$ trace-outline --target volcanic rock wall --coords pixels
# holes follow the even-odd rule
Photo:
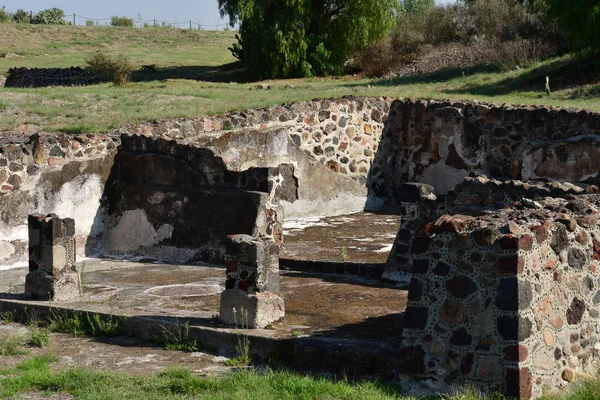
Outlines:
[[[8,76],[4,82],[4,86],[9,87],[36,87],[59,86],[75,86],[96,84],[104,81],[99,78],[90,71],[80,67],[60,68],[36,68],[18,67],[9,69]]]
[[[56,213],[62,216],[74,218],[77,222],[75,235],[77,256],[91,255],[85,251],[86,247],[98,247],[97,237],[103,229],[95,220],[106,181],[109,175],[119,139],[106,136],[89,134],[76,136],[43,134],[28,136],[6,136],[0,139],[0,268],[19,263],[23,264],[27,259],[27,215],[34,213]]]
[[[486,389],[503,388],[508,395],[526,399],[539,396],[542,392],[566,385],[581,373],[596,373],[600,364],[600,346],[596,329],[600,322],[600,293],[598,283],[598,270],[600,263],[600,194],[572,194],[571,187],[539,187],[542,192],[552,190],[557,197],[532,197],[534,189],[509,208],[466,214],[444,215],[435,221],[422,226],[412,244],[413,267],[402,343],[414,372],[431,376],[446,384],[473,384]],[[500,183],[479,182],[476,186],[487,186],[494,191]],[[521,185],[522,193],[532,189]]]
[[[516,107],[464,102],[395,100],[392,105],[389,116],[369,178],[369,188],[373,194],[393,204],[401,201],[397,190],[403,182],[420,182],[432,185],[437,193],[446,193],[459,183],[470,173],[483,174],[496,179],[542,180],[597,183],[600,177],[600,114],[584,111],[578,111],[520,106]]]

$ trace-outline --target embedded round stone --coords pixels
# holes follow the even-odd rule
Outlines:
[[[533,325],[532,321],[528,318],[519,316],[518,337],[520,341],[526,340],[528,338],[532,335],[532,329]]]
[[[561,329],[564,325],[564,321],[563,317],[559,314],[555,313],[551,315],[549,320],[551,325],[554,329]]]
[[[540,300],[538,304],[538,311],[540,315],[544,317],[549,315],[552,310],[552,302],[550,296],[546,296]]]
[[[516,237],[512,235],[506,235],[501,238],[498,240],[501,249],[508,250],[510,250],[517,249],[519,244],[519,239]]]
[[[531,250],[533,246],[533,239],[530,235],[526,234],[521,237],[518,242],[518,246],[519,250],[526,251],[531,251]]]
[[[557,255],[569,246],[569,240],[567,231],[566,227],[562,224],[557,224],[555,229],[552,235],[551,246]]]
[[[472,341],[472,336],[467,332],[466,328],[463,327],[459,329],[455,331],[454,331],[450,339],[450,343],[453,345],[458,346],[467,346],[471,345]]]
[[[425,234],[414,239],[412,247],[412,252],[415,254],[422,254],[426,252],[429,248],[430,242],[431,242],[431,238],[427,237]]]
[[[439,312],[440,319],[444,322],[450,325],[455,325],[459,323],[462,317],[465,306],[464,304],[454,299],[449,298],[446,299]]]
[[[424,285],[422,281],[416,278],[412,278],[411,281],[408,296],[408,300],[411,301],[420,301],[422,297]]]
[[[497,307],[501,310],[512,311],[516,311],[518,307],[519,303],[518,294],[519,291],[518,286],[518,282],[516,278],[507,278],[501,280],[497,291],[496,292],[496,299],[495,303]]]
[[[451,270],[451,266],[447,264],[439,261],[433,271],[434,274],[441,276],[447,276]]]
[[[584,251],[575,247],[571,247],[568,252],[568,262],[569,266],[578,269],[582,269],[587,263],[586,255]]]
[[[575,236],[576,241],[580,244],[584,244],[587,243],[588,239],[588,234],[583,230],[578,231]]]
[[[551,348],[553,347],[555,343],[555,339],[553,333],[549,330],[545,329],[543,333],[543,340],[547,347]]]
[[[487,228],[476,229],[478,230],[473,231],[472,235],[476,243],[481,246],[488,247],[492,246],[496,240],[500,236],[500,232],[498,229],[485,227]]]
[[[546,225],[545,224],[538,227],[533,230],[535,236],[538,244],[541,244],[549,238],[549,231]]]
[[[426,274],[428,270],[429,266],[429,261],[426,259],[417,259],[413,261],[413,271],[411,272],[418,274]]]
[[[515,255],[516,256],[511,256],[500,258],[497,262],[497,268],[500,273],[513,274],[517,274],[519,269],[519,257]]]
[[[458,276],[447,281],[446,282],[446,289],[450,294],[454,296],[462,299],[466,298],[477,290],[477,286],[475,282],[466,276]]]
[[[470,373],[472,369],[474,361],[474,356],[472,353],[468,353],[462,358],[460,366],[460,370],[463,375],[466,375]]]
[[[517,317],[513,316],[501,316],[497,318],[497,330],[501,337],[506,340],[518,340],[518,332],[519,326]]]
[[[527,359],[529,352],[525,346],[521,345],[514,345],[505,347],[504,352],[505,357],[504,357],[506,361],[519,362],[523,362]]]
[[[584,313],[586,309],[585,303],[581,300],[577,298],[574,298],[569,308],[566,313],[567,322],[571,325],[580,323],[582,319]]]
[[[427,325],[428,319],[428,314],[429,310],[425,307],[407,307],[405,312],[404,323],[405,328],[421,329],[425,329]]]
[[[434,340],[431,344],[430,346],[429,353],[431,356],[439,357],[444,355],[446,350],[444,343],[438,340]]]
[[[568,369],[563,370],[562,375],[562,379],[568,382],[572,382],[575,378],[575,374],[574,374],[573,370],[566,368]]]

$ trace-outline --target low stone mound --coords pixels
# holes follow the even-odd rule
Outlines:
[[[31,87],[66,86],[75,86],[90,85],[100,83],[104,81],[90,71],[80,67],[58,68],[38,68],[16,67],[8,70],[8,76],[5,80],[4,87],[19,87],[24,88]]]

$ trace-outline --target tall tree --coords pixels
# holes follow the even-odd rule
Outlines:
[[[600,49],[600,0],[545,0],[548,5],[548,11],[550,16],[556,19],[559,27],[566,36],[571,45],[578,49]]]
[[[219,9],[222,16],[228,16],[232,27],[239,22],[239,31],[238,42],[230,49],[235,56],[240,59],[250,73],[259,78],[274,78],[337,74],[341,72],[345,63],[352,53],[377,40],[384,36],[392,26],[399,6],[398,0],[219,0]]]

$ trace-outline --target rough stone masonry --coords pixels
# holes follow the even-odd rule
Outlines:
[[[490,390],[500,387],[510,396],[526,400],[567,384],[583,373],[596,374],[600,365],[600,346],[598,335],[600,324],[600,198],[597,187],[555,183],[530,184],[517,181],[502,182],[484,177],[470,178],[445,200],[446,214],[421,225],[416,232],[409,251],[412,257],[412,276],[406,312],[402,346],[413,373],[426,374],[441,384],[472,384]]]
[[[79,274],[75,269],[75,241],[74,237],[75,231],[74,220],[69,218],[62,219],[54,214],[45,215],[39,214],[29,215],[28,221],[29,227],[29,272],[26,277],[25,288],[25,294],[32,299],[41,300],[69,300],[79,296],[81,288]]]

